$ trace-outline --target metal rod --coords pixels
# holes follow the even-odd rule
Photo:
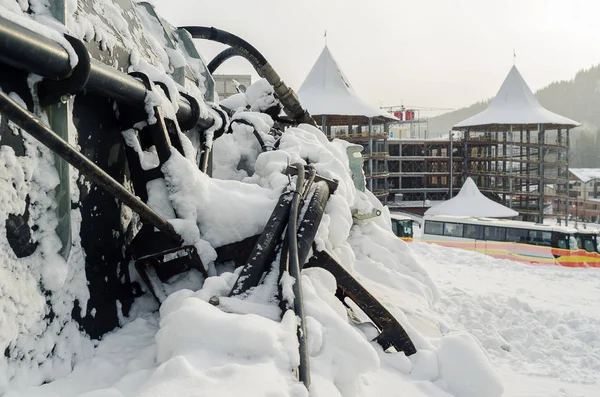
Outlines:
[[[38,140],[52,151],[77,169],[90,180],[112,195],[139,215],[142,220],[147,222],[164,233],[175,242],[182,243],[181,238],[170,223],[159,215],[147,205],[128,191],[118,182],[55,133],[30,112],[22,107],[5,93],[0,90],[0,114],[4,115],[18,126]]]

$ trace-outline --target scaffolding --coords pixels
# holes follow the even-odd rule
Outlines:
[[[498,125],[485,132],[465,128],[463,137],[465,152],[463,170],[463,178],[472,177],[481,191],[495,196],[506,205],[519,212],[523,219],[542,222],[545,217],[566,218],[568,205],[568,165],[569,129],[560,126],[539,124],[537,125]]]

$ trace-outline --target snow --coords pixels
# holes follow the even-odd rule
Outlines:
[[[0,393],[7,397],[95,397],[233,395],[284,397],[366,397],[402,395],[413,397],[481,396],[518,395],[525,389],[538,387],[549,395],[598,395],[600,360],[598,272],[588,269],[534,267],[417,242],[408,244],[392,235],[388,210],[370,193],[355,189],[346,153],[348,142],[337,140],[330,142],[322,131],[306,124],[284,130],[278,150],[263,151],[252,132],[255,128],[271,150],[276,138],[268,133],[274,124],[269,116],[256,112],[274,106],[272,92],[261,79],[249,88],[231,120],[249,120],[253,127],[233,122],[231,132],[214,141],[214,179],[201,172],[193,162],[199,144],[181,135],[186,156],[175,151],[161,169],[166,179],[148,183],[149,205],[167,218],[187,244],[194,244],[210,276],[205,278],[195,270],[172,279],[164,288],[168,296],[160,308],[148,293],[136,299],[128,317],[120,318],[122,326],[95,342],[83,335],[71,317],[76,301],[84,314],[89,296],[85,275],[85,255],[79,241],[80,212],[73,209],[73,247],[66,261],[59,256],[60,241],[54,230],[56,223],[54,190],[59,182],[52,153],[22,132],[27,150],[23,157],[4,145],[0,150],[0,326]],[[281,313],[277,298],[277,266],[265,276],[262,284],[241,297],[227,297],[240,271],[229,264],[215,264],[217,247],[261,233],[281,193],[296,181],[283,173],[289,163],[312,164],[320,175],[337,180],[340,184],[328,203],[316,239],[317,248],[326,250],[388,309],[407,331],[419,352],[409,357],[400,352],[386,353],[372,339],[378,333],[354,304],[352,317],[335,295],[337,280],[321,268],[304,269],[297,281],[285,274],[282,281],[287,296],[294,282],[302,282],[312,383],[310,392],[295,378],[299,359],[296,332],[298,320],[290,309]],[[100,0],[93,3],[101,19],[75,14],[76,2],[68,3],[76,29],[109,47],[122,40],[125,46],[136,46],[140,31],[127,32],[122,10],[112,1]],[[353,108],[372,118],[382,113],[376,109],[369,115],[326,48],[305,84],[307,89],[320,86],[319,73],[327,72],[324,86],[334,95],[323,99],[344,106],[343,115]],[[147,15],[154,55],[133,52],[131,70],[139,70],[166,84],[173,100],[179,87],[168,75],[169,68],[179,65],[183,59],[171,51],[159,52],[165,44],[156,28],[159,21]],[[41,246],[29,257],[17,259],[6,241],[5,222],[8,214],[23,214],[25,195],[31,197],[30,216],[38,227],[31,236]],[[142,151],[133,129],[122,133],[147,169],[157,166],[155,151]],[[176,110],[159,88],[146,99],[148,110],[159,104],[171,118]],[[369,220],[355,220],[352,213],[366,214],[379,210],[383,215]],[[71,130],[70,142],[76,144],[77,131]],[[44,18],[42,2],[33,2]],[[106,31],[105,19],[115,21]],[[467,187],[465,196],[477,196]]]
[[[542,107],[515,66],[513,65],[495,97],[492,100],[486,109],[479,113],[460,122],[453,127],[455,129],[464,129],[468,127],[479,127],[495,125],[546,124],[559,125],[565,127],[575,127],[580,125],[580,123],[554,113]]]
[[[330,52],[326,45],[297,93],[303,106],[313,115],[341,115],[373,117],[384,117],[390,121],[399,120],[383,110],[371,105],[359,98],[355,91]]]
[[[449,200],[445,201],[430,208],[425,213],[425,215],[440,215],[463,216],[490,217],[492,218],[499,217],[510,217],[517,216],[518,212],[491,200],[484,196],[479,190],[472,178],[468,177],[465,181],[460,191],[456,196]]]
[[[468,331],[479,340],[504,383],[506,396],[597,396],[600,391],[600,297],[599,289],[600,273],[597,269],[574,269],[557,266],[530,265],[494,258],[473,252],[417,242],[410,245],[415,254],[421,258],[440,290],[440,299],[434,307],[442,319],[442,332],[448,333]]]
[[[590,181],[596,179],[600,179],[600,169],[596,168],[569,168],[569,172],[573,174],[579,180],[584,183],[588,183]]]

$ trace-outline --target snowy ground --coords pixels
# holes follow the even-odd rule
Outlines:
[[[416,242],[411,246],[439,287],[441,297],[434,307],[442,319],[442,330],[467,330],[479,339],[503,379],[506,396],[600,396],[600,269],[574,269],[561,267],[537,266],[493,258],[471,252]]]

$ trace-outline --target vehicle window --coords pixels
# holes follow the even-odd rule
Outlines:
[[[595,252],[594,243],[592,239],[585,239],[584,242],[583,249],[584,249],[588,252]]]
[[[569,249],[572,250],[578,250],[579,248],[577,241],[574,236],[569,236]]]
[[[399,237],[400,237],[398,230],[398,220],[394,219],[391,220],[392,226],[392,230],[395,235]]]
[[[443,222],[430,221],[426,221],[425,224],[425,234],[438,235],[443,235]]]
[[[558,239],[558,248],[563,249],[568,249],[567,245],[567,241],[566,238],[562,237]]]
[[[487,226],[486,226],[484,230],[484,236],[485,240],[498,241],[504,241],[505,239],[506,229],[501,227]]]
[[[542,246],[552,246],[552,232],[549,231],[531,230],[529,232],[529,244],[537,245]],[[560,246],[560,239],[559,244]]]
[[[523,229],[518,229],[510,228],[508,229],[507,230],[506,241],[508,242],[527,243],[528,231],[529,230]]]
[[[475,239],[479,239],[481,238],[480,233],[480,231],[482,227],[478,225],[474,225],[466,224],[464,226],[464,237],[466,238]]]
[[[463,226],[462,224],[452,223],[445,223],[444,226],[444,235],[447,236],[458,237],[462,237],[463,235]]]
[[[411,221],[405,221],[404,224],[403,231],[404,229],[404,235],[401,237],[412,237],[413,235],[413,222]]]

